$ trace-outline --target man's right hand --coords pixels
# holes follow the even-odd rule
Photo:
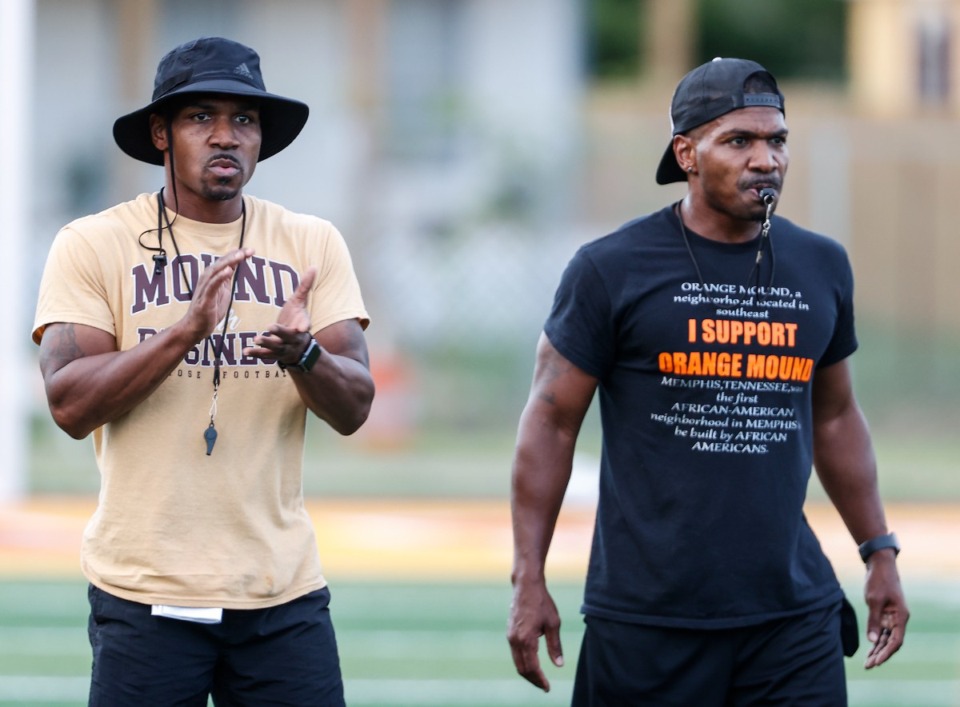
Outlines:
[[[599,381],[578,368],[555,349],[545,334],[541,334],[530,395],[520,420],[511,478],[511,510],[514,540],[514,559],[512,575],[514,590],[507,635],[516,669],[525,679],[547,692],[551,686],[541,667],[538,655],[540,636],[544,637],[549,657],[556,666],[563,666],[559,614],[546,586],[544,571],[547,554],[572,470],[573,453],[580,428]]]
[[[66,322],[53,322],[45,327],[40,344],[40,365],[51,413],[58,426],[76,439],[81,439],[98,427],[128,412],[150,395],[179,364],[188,350],[213,332],[219,322],[224,319],[229,302],[233,276],[239,263],[254,254],[248,247],[228,253],[209,266],[198,279],[187,314],[173,326],[145,339],[135,346],[121,351],[114,334],[91,326]]]
[[[516,584],[509,617],[507,637],[510,644],[514,663],[519,674],[534,685],[549,693],[550,684],[541,666],[538,653],[540,636],[544,637],[549,657],[556,667],[562,667],[564,663],[560,635],[560,619],[556,606],[543,582],[531,585]]]
[[[219,258],[202,272],[196,283],[189,308],[181,323],[189,331],[195,335],[195,341],[200,341],[210,335],[226,315],[230,300],[234,273],[241,262],[255,254],[252,248],[244,248],[227,253]]]

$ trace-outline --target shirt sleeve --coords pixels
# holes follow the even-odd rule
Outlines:
[[[364,305],[358,280],[354,270],[350,253],[343,237],[334,226],[328,224],[318,266],[318,276],[312,293],[311,324],[313,333],[340,320],[357,319],[365,330],[369,323],[369,316]]]
[[[851,266],[845,252],[843,252],[839,263],[838,284],[838,308],[836,324],[833,335],[818,363],[818,367],[825,367],[841,361],[854,353],[859,348],[855,330],[854,313],[854,280]]]
[[[97,328],[116,336],[116,324],[114,314],[110,307],[100,262],[96,252],[89,240],[77,231],[66,226],[56,236],[49,252],[41,280],[32,336],[34,342],[39,344],[46,326],[58,322],[76,323]]]
[[[595,265],[582,247],[565,269],[555,296],[553,305],[544,327],[544,332],[556,350],[576,366],[588,374],[598,378],[604,377],[614,363],[616,349],[616,335],[612,303],[607,287]]]

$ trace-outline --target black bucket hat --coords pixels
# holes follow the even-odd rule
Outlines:
[[[221,94],[256,98],[259,104],[262,133],[262,144],[258,160],[262,161],[284,149],[295,139],[305,125],[309,112],[308,106],[302,102],[266,92],[261,72],[259,56],[254,50],[234,41],[218,37],[203,37],[180,45],[165,55],[159,63],[155,79],[152,101],[148,106],[118,118],[113,127],[114,140],[124,152],[138,160],[157,165],[163,165],[163,153],[155,148],[150,135],[149,116],[160,111],[167,102],[176,97],[192,94]]]
[[[717,58],[694,69],[681,79],[674,93],[671,106],[672,136],[681,134],[735,110],[753,106],[775,107],[784,113],[784,96],[777,86],[775,78],[761,65],[753,61],[734,58]],[[686,175],[676,160],[671,139],[657,169],[656,180],[658,184],[686,181]],[[775,92],[747,93],[744,89],[748,79],[760,73]]]

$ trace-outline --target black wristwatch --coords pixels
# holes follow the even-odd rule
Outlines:
[[[290,369],[305,373],[310,371],[321,355],[322,350],[316,340],[311,336],[310,340],[304,352],[296,364],[284,364],[277,359],[277,365],[283,370]]]
[[[888,533],[870,539],[859,545],[859,553],[864,563],[866,563],[871,555],[875,552],[882,549],[891,548],[894,550],[895,556],[899,554],[901,548],[895,533]]]

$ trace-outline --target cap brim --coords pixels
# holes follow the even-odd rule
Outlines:
[[[673,149],[673,142],[672,138],[663,155],[658,167],[656,174],[656,182],[661,185],[686,181],[687,177],[686,173],[682,170],[677,162]]]
[[[113,125],[113,135],[118,146],[131,157],[150,164],[162,166],[164,162],[163,153],[154,147],[150,134],[150,115],[159,111],[163,105],[179,96],[195,94],[216,94],[252,97],[259,102],[262,141],[258,161],[262,161],[276,154],[292,143],[302,130],[309,116],[309,107],[302,102],[261,91],[242,82],[225,81],[221,80],[193,83],[181,91],[173,91],[143,108],[118,118]]]

